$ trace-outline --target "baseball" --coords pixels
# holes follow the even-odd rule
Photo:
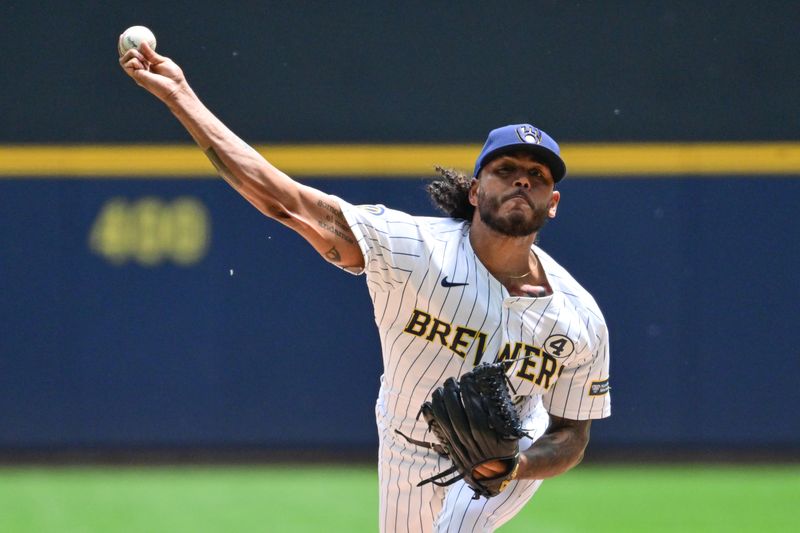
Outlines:
[[[151,30],[144,26],[132,26],[124,31],[120,36],[118,43],[118,50],[120,57],[131,48],[136,48],[138,49],[141,43],[146,41],[152,49],[156,49],[156,40],[155,36]]]

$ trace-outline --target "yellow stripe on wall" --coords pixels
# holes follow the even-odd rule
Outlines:
[[[567,164],[570,177],[632,177],[698,175],[800,175],[800,142],[777,142],[773,143],[629,143],[607,144],[576,143],[564,145],[562,154]],[[128,178],[145,177],[214,177],[215,170],[199,149],[192,145],[0,145],[0,177],[62,178],[79,177]],[[353,144],[305,144],[301,145],[259,145],[255,148],[280,169],[291,175],[306,177],[378,177],[429,176],[436,164],[470,171],[481,146],[448,144],[403,144],[381,145]]]

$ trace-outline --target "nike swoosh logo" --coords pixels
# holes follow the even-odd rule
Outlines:
[[[448,288],[450,287],[465,286],[469,284],[467,282],[459,283],[453,282],[449,282],[447,276],[445,276],[441,281],[441,286]]]

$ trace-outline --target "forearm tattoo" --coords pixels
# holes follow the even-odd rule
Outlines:
[[[213,147],[209,147],[204,153],[215,167],[219,175],[234,188],[237,189],[241,188],[242,183],[230,170],[224,163],[216,152]]]
[[[527,467],[525,472],[520,472],[519,477],[531,479],[542,479],[556,475],[568,470],[580,462],[589,439],[589,429],[590,421],[576,421],[552,417],[551,426],[543,436],[535,442],[533,446],[524,452],[527,458]]]

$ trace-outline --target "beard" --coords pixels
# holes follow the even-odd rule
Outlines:
[[[541,230],[549,219],[547,206],[540,207],[533,204],[526,198],[533,212],[529,215],[523,212],[515,210],[504,216],[499,215],[500,205],[516,195],[512,194],[502,198],[488,198],[483,191],[478,191],[478,210],[481,220],[491,229],[505,236],[514,237],[523,237],[528,236]]]

